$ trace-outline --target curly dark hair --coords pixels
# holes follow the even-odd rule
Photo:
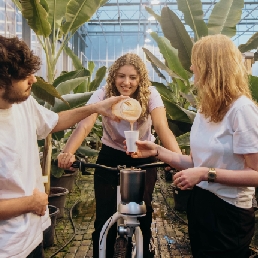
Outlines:
[[[12,80],[22,80],[39,70],[41,63],[39,57],[34,54],[30,49],[25,42],[21,40],[17,37],[9,38],[4,37],[0,35],[0,88],[8,89],[12,84]]]

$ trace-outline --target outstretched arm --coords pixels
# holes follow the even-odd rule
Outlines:
[[[76,128],[71,135],[66,144],[62,152],[58,156],[58,167],[67,169],[71,167],[72,163],[75,159],[74,154],[76,151],[81,145],[84,139],[85,139],[92,129],[94,125],[98,115],[97,113],[91,115],[79,122]]]
[[[136,153],[130,153],[132,158],[144,158],[152,156],[156,156],[162,161],[170,165],[170,166],[179,170],[185,169],[193,167],[193,163],[191,155],[184,155],[174,152],[171,151],[165,148],[150,141],[138,141],[136,142],[138,149]]]
[[[81,121],[83,119],[91,115],[91,114],[98,113],[104,116],[107,116],[114,120],[119,121],[112,113],[111,109],[112,105],[118,102],[123,99],[127,98],[129,97],[122,96],[119,96],[115,97],[111,97],[97,103],[92,104],[70,110],[65,111],[58,113],[59,117],[58,122],[54,129],[53,128],[52,133],[54,132],[61,131],[70,127]]]
[[[152,121],[154,128],[162,143],[165,148],[174,152],[182,154],[181,153],[181,151],[179,147],[175,137],[173,133],[169,128],[166,115],[166,111],[164,107],[160,107],[153,109],[151,113]]]
[[[258,153],[247,154],[243,155],[245,159],[246,167],[241,170],[232,170],[216,168],[216,178],[214,182],[232,186],[251,187],[251,186],[256,187],[258,186]],[[175,174],[173,178],[175,184],[183,190],[192,187],[202,181],[208,181],[208,173],[209,167],[194,167],[196,168],[191,168],[183,170]]]

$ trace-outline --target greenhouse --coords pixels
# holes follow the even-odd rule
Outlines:
[[[258,104],[258,0],[6,0],[0,0],[0,174],[0,257],[29,258],[97,258],[162,258],[169,257],[200,258],[204,257],[245,258],[258,257]]]

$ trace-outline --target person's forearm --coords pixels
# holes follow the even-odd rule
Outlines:
[[[242,187],[257,187],[258,185],[258,172],[249,168],[246,168],[242,170],[231,170],[215,168],[216,172],[216,178],[214,182],[237,187],[241,186]],[[199,169],[202,173],[202,181],[208,181],[208,172],[209,168],[204,167],[200,167]]]
[[[76,128],[71,135],[68,140],[63,150],[64,153],[69,153],[74,154],[76,151],[81,145],[84,139],[85,139],[92,129],[94,125],[97,118],[97,114],[92,114],[92,115],[83,120],[79,123],[78,124]]]
[[[54,132],[61,131],[70,127],[74,125],[82,120],[87,117],[96,112],[96,104],[91,104],[82,107],[70,110],[65,111],[58,113],[59,117],[58,122],[54,129],[53,128],[52,133]]]
[[[27,213],[31,212],[31,210],[32,196],[26,196],[24,197],[17,198],[11,199],[4,199],[0,200],[0,220],[5,220]]]
[[[159,134],[159,137],[164,147],[167,149],[180,154],[182,153],[180,148],[173,133],[169,129]]]
[[[157,145],[157,150],[156,148],[157,154],[158,159],[168,164],[172,167],[178,170],[186,169],[189,168],[193,167],[193,163],[192,159],[190,155],[183,155],[179,153],[173,152],[161,146]]]

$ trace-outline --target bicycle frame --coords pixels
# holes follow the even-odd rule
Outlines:
[[[118,231],[119,235],[123,235],[130,236],[134,235],[136,241],[135,243],[136,247],[136,251],[132,257],[139,258],[143,258],[143,238],[141,230],[139,224],[138,217],[146,215],[146,207],[144,203],[140,205],[135,203],[129,203],[131,209],[135,210],[135,214],[123,214],[123,209],[122,205],[125,206],[121,203],[120,174],[121,171],[127,167],[123,166],[117,166],[117,168],[112,167],[108,167],[104,165],[94,164],[75,161],[72,166],[81,170],[82,174],[86,174],[85,168],[103,168],[112,171],[117,171],[118,176],[117,189],[117,212],[112,215],[106,222],[102,228],[100,235],[99,242],[99,258],[106,258],[106,239],[110,228],[117,222],[118,226]],[[135,167],[135,169],[142,169],[154,167],[162,167],[167,166],[164,162],[156,162],[155,163],[145,164]],[[122,219],[126,224],[120,224]]]

